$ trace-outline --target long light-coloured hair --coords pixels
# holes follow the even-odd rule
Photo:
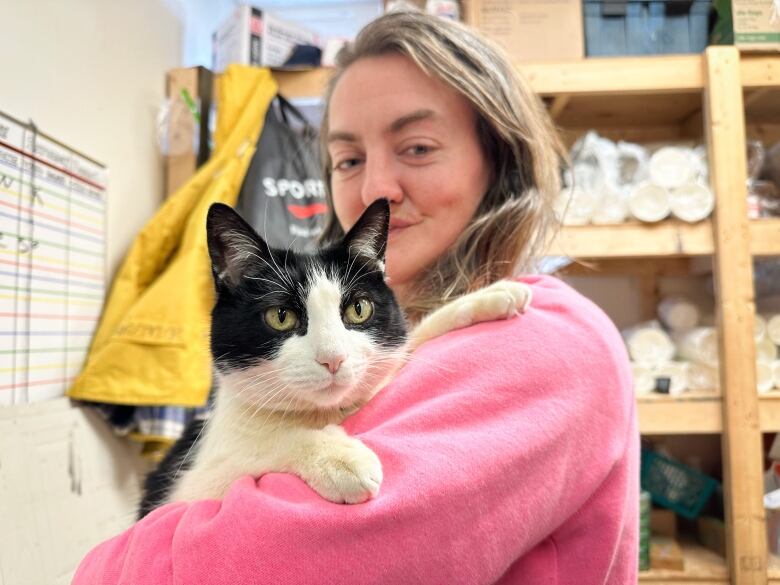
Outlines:
[[[361,30],[354,42],[344,47],[337,57],[337,67],[325,91],[325,108],[321,131],[322,156],[326,189],[330,209],[322,239],[325,243],[343,236],[344,232],[334,213],[331,187],[332,163],[327,148],[331,96],[344,71],[360,58],[399,54],[411,59],[426,74],[442,81],[467,99],[476,113],[479,138],[487,161],[492,165],[489,187],[469,224],[448,251],[427,267],[414,280],[403,305],[412,323],[439,306],[459,296],[520,272],[532,270],[533,261],[544,248],[557,225],[553,204],[560,190],[560,174],[566,155],[552,122],[541,101],[517,72],[501,49],[464,25],[418,12],[393,12],[376,19]]]

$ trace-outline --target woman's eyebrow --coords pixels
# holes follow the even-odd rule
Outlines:
[[[427,109],[420,109],[397,119],[390,124],[385,131],[385,133],[392,134],[397,133],[407,126],[416,122],[437,117],[433,110]],[[338,142],[357,142],[358,140],[356,135],[352,133],[343,131],[333,131],[328,133],[327,138],[327,143]]]
[[[340,131],[336,131],[332,132],[329,132],[327,138],[327,143],[338,142],[336,141],[352,142],[356,142],[357,140],[356,136],[352,133]]]
[[[410,124],[423,120],[432,118],[436,115],[434,111],[429,109],[421,109],[401,117],[392,122],[387,128],[386,133],[396,133],[398,132]]]

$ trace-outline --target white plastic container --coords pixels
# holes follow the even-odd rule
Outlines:
[[[776,345],[780,346],[780,314],[769,314],[764,316],[766,323],[766,330],[768,338]]]
[[[771,363],[778,358],[777,351],[777,346],[773,343],[769,337],[764,337],[763,339],[756,343],[755,351],[757,360],[767,363]]]
[[[707,365],[690,362],[687,369],[688,386],[689,390],[702,392],[706,391],[717,392],[720,386],[718,369]]]
[[[684,297],[680,296],[670,296],[662,299],[657,308],[657,313],[660,320],[669,330],[681,333],[693,329],[699,324],[701,317],[700,311],[696,304]]]
[[[714,207],[714,196],[709,187],[697,182],[688,182],[678,187],[671,190],[669,195],[671,212],[673,216],[683,221],[691,223],[695,223],[703,220],[710,216]]]
[[[638,185],[630,192],[628,204],[629,211],[632,216],[638,220],[651,223],[660,221],[668,217],[671,212],[670,199],[669,193],[666,188],[650,182],[645,182]]]
[[[773,382],[774,388],[775,388],[780,390],[780,358],[779,360],[775,360],[771,363]]]
[[[599,203],[593,213],[591,220],[592,224],[603,225],[613,225],[625,222],[629,214],[627,200],[623,197],[616,194],[611,194],[604,197]]]
[[[766,319],[760,314],[756,313],[754,316],[754,338],[757,343],[764,339],[766,336]]]
[[[763,361],[756,361],[756,385],[758,394],[765,394],[773,390],[774,386],[773,373],[771,364]]]
[[[648,166],[650,180],[656,185],[670,189],[675,189],[696,178],[697,170],[697,164],[690,149],[679,147],[670,146],[659,149],[650,158]]]
[[[632,369],[635,393],[638,395],[648,395],[655,389],[655,379],[649,366],[633,363],[631,365]]]
[[[592,192],[576,187],[574,188],[565,188],[560,194],[556,201],[555,206],[556,212],[564,225],[570,226],[585,225],[589,224],[599,202]]]
[[[671,361],[675,352],[675,346],[668,334],[655,322],[650,322],[637,325],[624,331],[623,334],[629,354],[633,362],[653,368]]]
[[[680,357],[684,359],[714,367],[718,366],[718,343],[717,330],[713,327],[697,327],[691,330],[675,336],[675,341],[677,345],[677,351]]]
[[[688,390],[688,373],[689,363],[682,361],[672,361],[655,367],[654,374],[655,378],[661,378],[665,377],[670,379],[669,394],[673,396],[679,396]]]

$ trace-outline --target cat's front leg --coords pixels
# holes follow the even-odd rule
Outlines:
[[[527,309],[532,299],[532,289],[526,284],[511,280],[502,280],[458,298],[434,311],[416,326],[411,335],[411,347],[415,348],[427,341],[453,330],[470,326],[478,323],[508,318]]]
[[[291,460],[291,471],[299,476],[325,499],[335,503],[361,503],[377,495],[383,478],[381,462],[375,453],[359,440],[349,436],[339,425],[328,425],[324,429],[307,431],[306,436],[301,438]]]
[[[206,499],[222,499],[227,492],[232,482],[250,471],[234,467],[212,465],[202,467],[195,467],[184,472],[167,501],[180,501],[189,502]]]

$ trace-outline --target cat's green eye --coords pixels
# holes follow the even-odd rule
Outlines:
[[[298,322],[298,317],[293,311],[284,307],[272,307],[265,311],[265,322],[274,330],[282,332],[288,331],[294,328]]]
[[[373,313],[374,308],[372,302],[368,299],[364,297],[354,299],[346,308],[344,315],[344,321],[350,324],[361,324],[367,321]]]

